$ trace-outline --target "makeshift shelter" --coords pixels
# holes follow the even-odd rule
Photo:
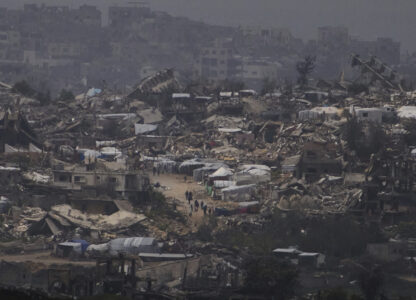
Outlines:
[[[239,185],[255,184],[259,183],[268,182],[271,180],[271,170],[268,166],[262,165],[243,165],[240,172],[238,172],[234,175],[234,179],[237,183]]]
[[[216,171],[210,175],[209,174],[209,179],[213,181],[216,180],[225,180],[223,181],[229,180],[233,173],[230,169],[223,167],[221,167]]]
[[[154,164],[155,167],[166,172],[173,173],[176,171],[177,166],[177,162],[167,159],[163,159],[156,161]]]
[[[81,256],[83,252],[82,249],[82,244],[77,242],[62,242],[64,243],[60,243],[56,246],[55,253],[56,255],[60,257],[80,256]]]
[[[243,202],[247,202],[251,200],[254,195],[256,187],[255,183],[249,185],[237,186],[233,186],[226,188],[222,189],[222,200],[225,201]]]
[[[111,255],[126,254],[150,253],[155,253],[159,252],[159,248],[155,239],[148,237],[134,237],[130,238],[119,238],[109,241],[108,246],[109,244],[109,252]]]
[[[178,168],[179,172],[180,173],[192,176],[193,175],[193,171],[196,169],[204,167],[206,164],[206,163],[198,159],[190,159],[192,160],[188,160],[181,163]]]
[[[195,181],[203,181],[206,175],[208,175],[214,172],[223,167],[227,168],[227,165],[223,163],[206,163],[203,168],[198,168],[193,170],[193,177]]]

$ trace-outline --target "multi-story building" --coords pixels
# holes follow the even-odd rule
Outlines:
[[[197,78],[202,78],[211,82],[216,82],[227,79],[234,78],[238,70],[239,61],[235,57],[235,52],[232,46],[231,40],[227,39],[217,39],[215,42],[208,46],[202,48],[199,55],[196,59],[194,65],[194,76]]]
[[[130,26],[136,23],[141,21],[145,17],[149,16],[151,13],[150,6],[143,4],[138,6],[111,6],[108,11],[109,25],[114,27],[121,26],[129,25]]]
[[[62,166],[56,166],[53,171],[53,185],[60,188],[76,192],[89,191],[94,191],[97,193],[107,193],[116,197],[123,197],[132,200],[136,200],[143,199],[149,190],[149,178],[142,172],[131,170],[124,170],[112,171],[104,169],[94,169],[92,170],[86,167],[75,167],[65,168]]]

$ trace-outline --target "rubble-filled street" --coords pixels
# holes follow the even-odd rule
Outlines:
[[[239,36],[231,27],[199,26],[201,32],[210,27],[218,36],[234,33],[229,52],[218,46],[205,51],[197,47],[186,51],[203,53],[198,62],[202,73],[224,75],[220,78],[198,77],[188,70],[161,67],[120,88],[116,88],[122,78],[82,85],[66,84],[74,89],[61,89],[60,94],[50,94],[30,85],[31,77],[14,82],[2,82],[15,76],[11,68],[0,72],[0,300],[13,295],[20,299],[102,299],[160,299],[399,300],[416,299],[416,96],[409,70],[401,65],[404,76],[381,58],[361,52],[357,40],[351,39],[340,77],[322,76],[322,57],[283,54],[280,80],[268,75],[254,81],[214,67],[218,65],[231,65],[240,59],[257,75],[256,66],[271,66],[264,63],[250,63],[232,51],[240,45],[240,53],[270,54],[276,45],[267,46],[268,32],[264,31],[254,40],[254,32]],[[188,20],[151,11],[144,3],[133,3],[143,25],[136,31],[159,30]],[[26,4],[21,16],[53,13],[83,16],[84,28],[99,28],[93,16],[87,17],[80,12],[97,11],[95,7],[83,6],[78,11]],[[114,35],[123,33],[122,16],[128,19],[130,10],[115,6],[110,9],[108,30]],[[187,66],[189,53],[178,54],[178,63],[172,58],[185,47],[174,45],[167,56],[154,54],[152,59]],[[327,37],[344,36],[342,28],[321,27],[319,41],[332,41],[342,48],[341,39]],[[86,81],[95,63],[84,61],[80,69]],[[132,35],[132,52],[143,37]],[[307,44],[302,55],[314,50],[329,54]],[[165,34],[150,34],[149,40],[166,38]],[[27,61],[41,59],[24,51]],[[0,27],[0,58],[4,39]],[[397,50],[394,41],[380,39],[388,44]],[[28,46],[31,34],[21,36]],[[133,67],[123,63],[118,72]],[[149,51],[162,43],[147,45]]]

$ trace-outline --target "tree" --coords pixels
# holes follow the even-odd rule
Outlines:
[[[383,146],[388,143],[388,137],[385,133],[382,127],[377,126],[373,123],[362,123],[358,121],[356,117],[353,117],[348,120],[343,129],[343,137],[347,142],[351,150],[355,150],[358,156],[363,159],[367,159],[374,153],[378,152],[384,148]]]
[[[70,91],[65,89],[62,89],[59,96],[59,100],[64,101],[70,101],[75,99],[75,98],[74,94]]]
[[[370,270],[364,271],[361,274],[359,282],[360,282],[360,286],[362,293],[363,293],[366,300],[375,300],[380,293],[382,287],[384,283],[384,276],[380,267],[375,267]]]
[[[403,126],[406,131],[406,133],[404,137],[404,141],[405,141],[407,145],[411,146],[416,145],[416,120],[414,119],[407,119],[403,122]]]
[[[298,78],[298,84],[302,85],[303,86],[307,85],[308,77],[313,71],[315,68],[316,57],[314,56],[306,56],[304,60],[297,63],[296,65],[296,69],[299,75]]]
[[[298,271],[291,265],[285,263],[281,263],[278,259],[272,256],[263,256],[247,259],[243,267],[246,273],[244,288],[247,293],[259,294],[272,297],[276,297],[278,299],[289,299],[294,295],[296,286],[297,285]]]
[[[17,82],[16,82],[13,87],[11,92],[23,94],[21,95],[28,97],[32,97],[36,95],[36,91],[24,80]]]
[[[37,92],[35,98],[43,105],[49,104],[51,100],[50,90],[46,90],[46,92]]]

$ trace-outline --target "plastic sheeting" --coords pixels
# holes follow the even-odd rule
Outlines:
[[[154,238],[144,237],[135,237],[131,238],[119,238],[112,240],[108,243],[109,245],[109,250],[110,254],[115,255],[122,253],[129,254],[137,254],[141,252],[148,253],[154,253],[158,251],[158,247]]]
[[[223,177],[228,177],[233,175],[233,173],[230,169],[223,167],[222,167],[210,175],[209,176],[210,178]]]
[[[225,201],[243,202],[247,202],[251,200],[253,194],[254,194],[256,186],[255,184],[251,184],[249,185],[237,186],[233,186],[222,189],[222,200]]]
[[[150,133],[156,130],[157,130],[158,126],[159,125],[147,124],[135,124],[135,134],[138,135]]]
[[[86,96],[91,97],[95,96],[101,93],[102,91],[101,89],[95,88],[91,88],[91,90],[90,88],[86,94]]]

